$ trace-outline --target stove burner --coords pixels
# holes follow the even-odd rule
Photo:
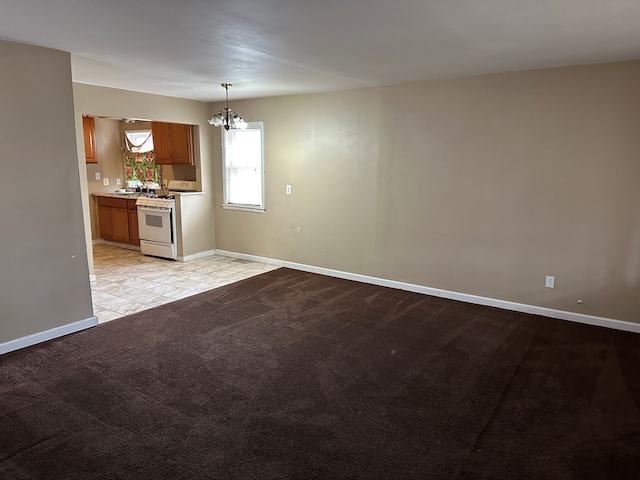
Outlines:
[[[148,193],[143,193],[142,196],[148,198],[167,199],[175,199],[175,195],[172,194],[160,195],[150,192]]]

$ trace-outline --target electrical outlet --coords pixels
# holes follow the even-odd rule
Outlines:
[[[121,185],[121,180],[118,176],[118,178],[116,178],[116,185]]]
[[[286,193],[287,195],[291,195],[291,185],[286,185]]]
[[[554,288],[555,284],[555,276],[550,276],[548,275],[546,276],[545,287],[550,288]]]
[[[95,172],[95,175],[94,173],[95,180],[99,180],[101,179],[101,175],[100,172]]]
[[[103,184],[104,186],[108,186],[109,184],[109,179],[105,177],[104,179],[103,177]]]

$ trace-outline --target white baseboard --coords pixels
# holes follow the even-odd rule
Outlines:
[[[99,244],[104,245],[136,251],[140,251],[140,246],[138,245],[123,243],[110,241],[103,239],[99,239]]]
[[[97,316],[93,316],[86,319],[54,328],[2,343],[0,343],[0,355],[16,350],[59,337],[92,327],[98,324]]]
[[[239,259],[280,266],[285,266],[285,262],[294,265],[293,263],[271,258],[258,256],[247,254],[240,253],[216,249],[216,255]],[[294,264],[304,266],[310,268],[318,268],[301,264]],[[289,267],[294,269],[303,270],[302,268]],[[312,273],[318,273],[317,271]],[[307,271],[312,271],[310,270],[304,270]]]
[[[508,301],[439,289],[413,284],[330,269],[292,262],[222,250],[215,250],[218,255],[276,265],[306,272],[314,273],[408,291],[476,304],[495,307],[518,312],[534,314],[552,318],[636,333],[640,333],[640,324],[616,319],[594,316]]]
[[[208,250],[210,251],[198,252],[198,253],[186,256],[179,256],[177,257],[177,261],[189,261],[207,257],[216,255],[216,250]]]

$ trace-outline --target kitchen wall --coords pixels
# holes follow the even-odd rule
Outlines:
[[[119,188],[124,188],[124,176],[121,131],[122,120],[95,118],[96,144],[98,164],[86,164],[86,171],[89,193],[98,193],[113,192]],[[90,196],[91,222],[92,239],[99,239],[97,204],[94,198]],[[100,173],[100,180],[95,180],[95,173]],[[106,177],[109,181],[109,186],[103,185]],[[117,185],[116,179],[120,179],[121,185]]]
[[[192,176],[195,168],[195,179],[204,194],[187,197],[181,201],[181,213],[183,222],[186,227],[180,234],[178,255],[186,257],[203,252],[209,252],[215,248],[213,231],[214,225],[212,191],[213,180],[211,167],[209,127],[207,120],[210,116],[207,103],[197,101],[75,83],[73,87],[77,134],[77,155],[84,160],[81,116],[85,114],[96,116],[122,118],[140,118],[160,121],[190,124],[196,126],[194,132],[197,162],[195,167],[186,167]],[[81,169],[82,207],[85,220],[90,271],[93,272],[91,237],[90,206],[87,173],[87,167]],[[182,173],[174,167],[163,168],[164,178],[179,178]]]
[[[0,217],[2,221],[0,234],[0,351],[17,340],[30,335],[79,323],[85,325],[94,324],[85,241],[72,92],[70,55],[64,52],[0,40],[0,163],[3,173],[0,191]]]
[[[196,165],[162,165],[162,178],[167,181],[172,180],[187,180],[196,182]],[[121,132],[121,138],[124,139],[124,132],[127,130],[138,130],[151,129],[151,121],[143,121],[139,120],[132,124],[130,123],[120,122]],[[194,140],[194,147],[199,147],[198,142]],[[122,141],[121,147],[124,147],[124,141]],[[196,158],[199,158],[196,153]]]
[[[543,307],[640,323],[640,134],[640,61],[601,64],[460,78],[312,95],[290,96],[230,102],[246,121],[264,121],[266,174],[266,214],[222,210],[220,129],[213,130],[215,228],[216,248]],[[555,289],[545,288],[545,275],[555,275]],[[292,195],[285,195],[285,184],[292,184]],[[222,106],[211,105],[210,115]]]
[[[86,170],[88,182],[88,189],[91,193],[95,192],[97,193],[112,192],[119,188],[123,188],[124,184],[123,155],[121,151],[122,143],[120,136],[120,125],[121,121],[111,119],[95,118],[96,144],[98,164],[86,164]],[[95,173],[100,173],[100,180],[95,180]],[[104,182],[105,178],[109,180],[109,185],[105,187]],[[120,179],[121,185],[116,184],[116,179]]]

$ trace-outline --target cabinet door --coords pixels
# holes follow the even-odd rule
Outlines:
[[[112,209],[113,217],[114,241],[119,242],[125,243],[129,243],[129,217],[127,209],[117,208]]]
[[[137,210],[128,210],[129,220],[129,240],[131,244],[139,245],[140,243],[138,225],[138,219]]]
[[[107,240],[113,241],[114,239],[113,209],[106,207],[99,207],[98,212],[99,230],[100,238]]]
[[[179,124],[171,124],[170,129],[171,155],[171,160],[173,164],[193,164],[193,128],[191,125]]]
[[[152,122],[151,127],[152,131],[156,164],[171,164],[170,131],[170,124],[162,122]]]
[[[83,126],[84,146],[86,163],[98,163],[97,153],[97,149],[95,131],[95,121],[93,117],[83,116],[82,118],[83,122]]]

